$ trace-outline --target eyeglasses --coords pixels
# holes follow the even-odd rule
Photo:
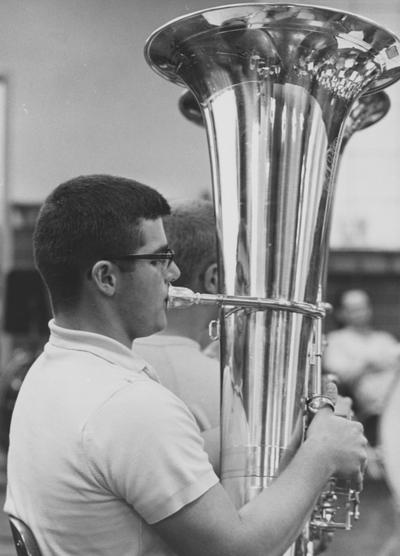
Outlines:
[[[120,261],[127,260],[141,260],[160,261],[164,269],[168,269],[171,264],[174,260],[175,252],[168,247],[165,252],[146,253],[130,254],[114,257],[110,260]]]

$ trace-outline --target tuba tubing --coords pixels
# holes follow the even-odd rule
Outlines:
[[[292,312],[317,318],[323,318],[326,314],[326,308],[322,303],[318,306],[302,302],[291,301],[284,299],[273,299],[257,298],[246,296],[231,296],[219,294],[208,294],[196,293],[188,288],[170,286],[168,293],[168,308],[172,309],[177,308],[186,308],[196,304],[209,304],[230,307],[247,308],[260,311],[271,309]]]

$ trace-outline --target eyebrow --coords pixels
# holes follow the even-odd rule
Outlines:
[[[155,254],[160,253],[164,253],[166,252],[168,248],[168,244],[165,244],[154,251],[151,253]]]

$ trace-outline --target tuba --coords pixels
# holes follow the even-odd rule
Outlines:
[[[251,3],[212,8],[180,17],[156,30],[146,42],[145,57],[152,68],[163,77],[191,91],[200,107],[208,138],[218,239],[219,296],[212,297],[172,288],[170,299],[174,305],[213,302],[220,305],[221,386],[221,482],[236,506],[240,507],[272,483],[294,455],[303,439],[308,417],[325,401],[321,395],[321,322],[325,313],[322,292],[336,169],[346,120],[356,102],[362,95],[375,93],[400,78],[400,43],[394,35],[363,18],[331,9],[298,5]],[[311,554],[327,532],[339,527],[348,528],[357,508],[357,494],[349,488],[342,488],[332,478],[300,536],[285,552],[286,556]],[[343,506],[345,518],[338,519],[339,506]]]

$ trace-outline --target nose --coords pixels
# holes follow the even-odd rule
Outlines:
[[[176,261],[172,261],[168,268],[168,280],[169,282],[173,282],[179,278],[181,274],[179,268],[175,262]]]

